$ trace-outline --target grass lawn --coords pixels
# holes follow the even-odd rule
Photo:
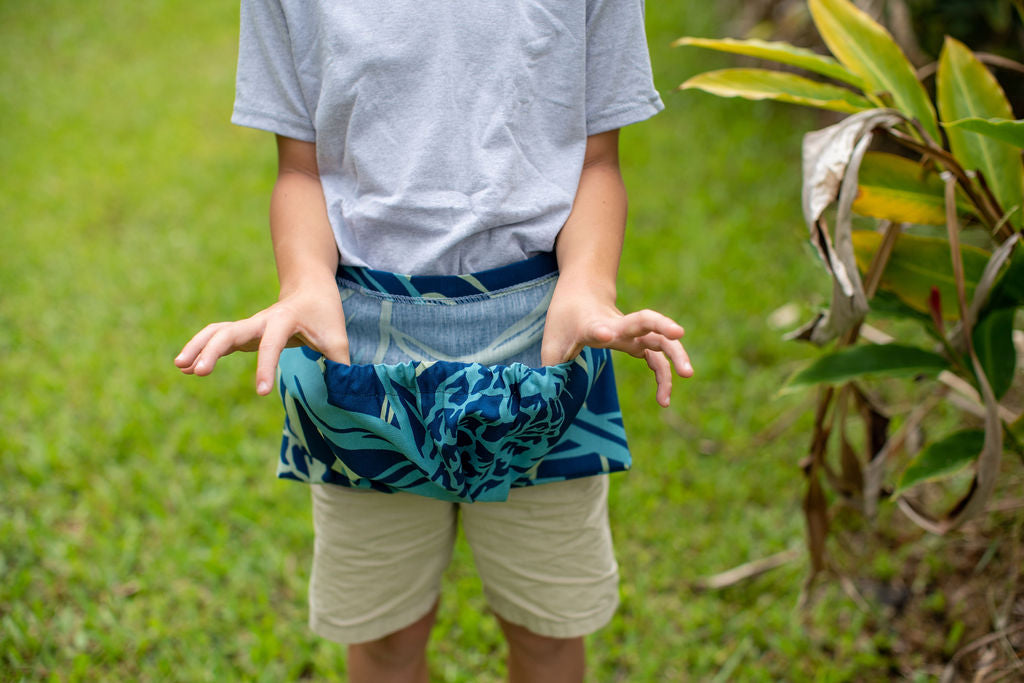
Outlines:
[[[238,3],[146,0],[75,3],[35,0],[0,3],[0,168],[3,178],[0,226],[0,595],[0,681],[263,681],[344,679],[343,649],[314,638],[304,624],[311,545],[308,490],[274,478],[281,417],[276,399],[258,399],[253,389],[254,357],[231,357],[208,379],[183,378],[170,363],[182,343],[204,322],[244,316],[273,300],[276,282],[265,220],[275,155],[270,135],[230,126]],[[888,675],[881,643],[859,634],[866,616],[835,590],[801,613],[794,609],[806,568],[803,560],[722,592],[698,592],[696,578],[802,544],[800,459],[808,436],[802,396],[775,398],[777,388],[810,350],[786,341],[766,321],[771,310],[793,301],[805,318],[824,300],[828,281],[809,255],[799,210],[799,139],[816,122],[795,110],[673,92],[677,83],[710,64],[707,55],[667,47],[680,34],[719,35],[723,30],[705,2],[648,2],[651,52],[668,111],[623,133],[624,168],[631,195],[631,220],[621,273],[620,304],[669,311],[684,323],[697,377],[677,385],[671,409],[658,410],[644,364],[618,357],[619,382],[636,469],[613,482],[613,525],[623,577],[621,610],[612,624],[589,640],[593,681],[738,680],[845,680]],[[465,546],[460,544],[449,574],[431,656],[437,681],[494,681],[502,676],[503,644],[486,607]]]

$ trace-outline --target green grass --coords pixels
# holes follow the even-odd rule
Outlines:
[[[253,357],[231,358],[204,381],[180,376],[170,361],[186,338],[206,321],[243,316],[272,300],[277,288],[265,224],[274,160],[270,136],[230,126],[237,4],[141,0],[74,4],[36,0],[0,4],[0,168],[4,177],[0,226],[0,553],[0,680],[109,681],[342,680],[343,649],[312,637],[304,623],[311,543],[308,491],[273,477],[281,416],[278,404],[253,392]],[[661,308],[682,320],[698,376],[677,385],[670,410],[658,410],[644,364],[623,357],[616,360],[636,469],[613,482],[613,527],[623,574],[621,610],[612,624],[589,641],[593,681],[736,680],[844,680],[882,675],[887,663],[860,628],[866,617],[835,592],[804,613],[794,610],[805,568],[803,561],[719,593],[693,590],[696,578],[803,543],[799,462],[808,436],[805,416],[768,442],[759,436],[800,409],[801,397],[773,398],[778,387],[809,350],[785,341],[765,321],[771,309],[795,301],[806,316],[824,300],[828,282],[806,250],[798,197],[799,138],[815,121],[793,110],[673,92],[675,85],[711,63],[705,54],[667,48],[677,35],[721,33],[705,2],[648,3],[651,50],[668,111],[623,133],[624,168],[631,195],[631,220],[620,281],[621,306]],[[492,681],[502,676],[502,638],[487,611],[465,546],[460,544],[449,574],[431,654],[436,681]]]

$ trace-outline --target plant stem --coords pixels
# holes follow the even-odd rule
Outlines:
[[[1015,231],[1009,226],[1001,223],[1001,212],[983,195],[979,195],[967,173],[955,158],[947,151],[933,144],[922,143],[899,131],[890,129],[888,133],[895,141],[912,150],[930,158],[951,172],[956,178],[958,184],[967,196],[972,205],[977,208],[983,221],[990,230],[995,230],[997,238],[1009,239]]]

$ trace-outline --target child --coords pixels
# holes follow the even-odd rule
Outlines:
[[[347,645],[351,681],[427,681],[425,649],[460,515],[487,597],[509,642],[509,677],[513,681],[583,680],[583,636],[608,623],[617,603],[617,572],[607,520],[607,477],[596,475],[629,467],[608,348],[644,358],[656,376],[658,404],[668,406],[672,372],[692,376],[677,322],[651,310],[623,315],[616,307],[616,277],[626,218],[626,196],[618,166],[618,127],[650,117],[663,107],[653,87],[643,31],[643,0],[353,1],[243,0],[234,122],[276,133],[279,167],[270,207],[271,232],[281,288],[278,302],[247,319],[206,326],[174,361],[187,374],[208,375],[219,358],[238,350],[257,351],[257,393],[267,395],[277,372],[287,415],[279,476],[313,482],[315,542],[309,621],[316,633]]]

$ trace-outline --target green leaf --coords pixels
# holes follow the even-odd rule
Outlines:
[[[863,376],[882,377],[903,377],[923,374],[934,375],[949,367],[949,362],[940,355],[916,347],[894,344],[879,345],[864,345],[846,348],[821,356],[791,378],[787,384],[787,389],[825,383],[834,384],[843,383]]]
[[[780,62],[801,68],[846,83],[863,90],[864,84],[863,80],[852,73],[831,57],[782,42],[770,42],[759,40],[713,39],[690,37],[682,37],[672,43],[672,47],[685,46],[693,46]]]
[[[983,311],[1005,308],[1015,308],[1019,306],[1024,306],[1024,249],[1019,242],[1010,258],[1010,265],[995,284]]]
[[[911,461],[901,477],[893,496],[896,497],[912,486],[922,482],[944,478],[954,474],[976,459],[983,447],[985,435],[982,430],[963,430],[952,434],[941,440],[931,444],[923,450]]]
[[[940,295],[943,317],[947,319],[959,318],[959,308],[948,240],[939,238],[916,236],[902,233],[897,239],[880,282],[880,287],[895,294],[909,306],[922,313],[930,313],[929,300],[932,286],[937,287]],[[988,252],[973,246],[961,244],[960,249],[963,264],[967,299],[970,301],[990,256]],[[853,231],[852,236],[855,256],[860,270],[866,272],[882,240],[882,235],[874,231]]]
[[[989,70],[960,42],[947,36],[940,58],[936,83],[939,111],[943,122],[958,121],[967,118],[994,118],[1013,119],[1012,110],[1001,87]],[[1010,144],[959,126],[947,127],[951,151],[967,170],[980,170],[1004,212],[1024,204],[1024,172],[1019,149]],[[1020,224],[1019,212],[1014,223]]]
[[[708,72],[692,77],[681,85],[680,89],[698,89],[724,97],[740,97],[753,100],[769,99],[847,113],[852,113],[872,108],[871,103],[848,89],[815,81],[793,74],[764,69],[734,68]]]
[[[1019,148],[1024,148],[1024,120],[1014,120],[1003,118],[991,118],[969,117],[941,124],[947,128],[957,128],[981,134],[1012,145]]]
[[[911,308],[893,293],[880,289],[875,294],[870,301],[870,309],[872,314],[891,319],[907,319],[914,320],[923,324],[929,333],[933,332],[932,320],[931,316]]]
[[[1001,398],[1011,386],[1016,368],[1016,351],[1012,338],[1015,308],[1002,308],[990,312],[978,321],[972,332],[972,338],[975,351],[997,399]]]
[[[944,183],[935,175],[926,173],[920,164],[904,157],[882,152],[870,152],[865,155],[860,168],[858,193],[853,205],[853,210],[862,215],[904,223],[945,225]]]
[[[1024,415],[1021,415],[1013,424],[1009,426],[1010,431],[1016,436],[1020,439],[1024,440]]]
[[[888,93],[895,107],[909,117],[918,119],[925,130],[936,140],[940,139],[935,112],[928,95],[918,80],[910,63],[887,30],[847,0],[809,0],[809,5],[815,25],[832,54],[852,72],[863,79],[868,94]]]

